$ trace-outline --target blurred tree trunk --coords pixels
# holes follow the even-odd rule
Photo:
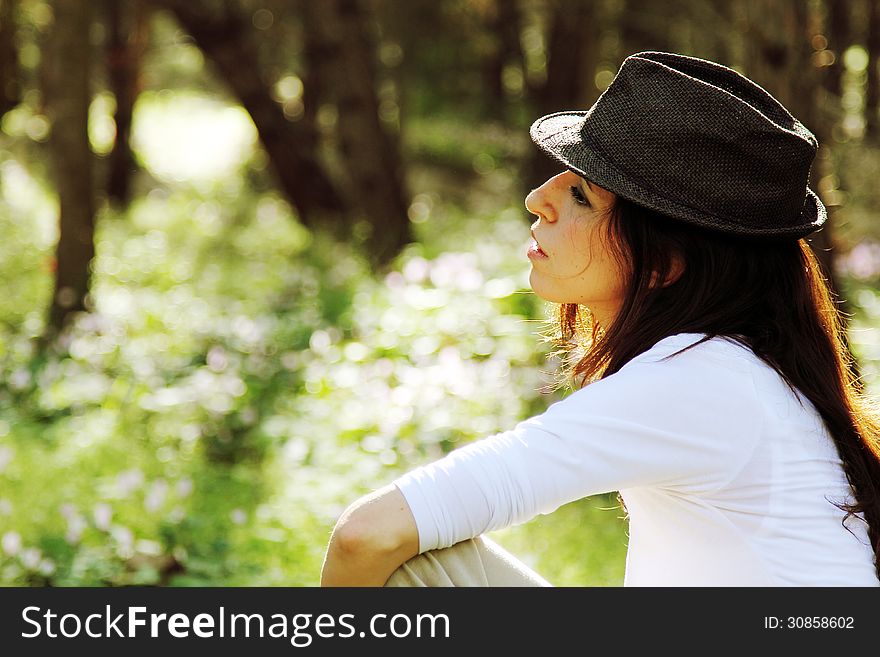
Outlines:
[[[358,0],[324,0],[304,3],[304,24],[315,51],[323,53],[324,69],[333,81],[338,113],[337,127],[344,166],[350,180],[350,208],[365,219],[369,228],[367,239],[369,255],[375,264],[387,264],[411,238],[407,196],[401,160],[395,143],[380,119],[376,87],[375,42],[371,32],[371,17]]]
[[[843,55],[852,42],[852,35],[850,29],[849,4],[848,0],[826,0],[826,9],[827,13],[825,34],[827,41],[827,47],[834,57],[833,62],[828,65],[824,74],[824,85],[829,93],[838,99],[842,94],[842,82],[844,70]]]
[[[130,135],[133,107],[140,90],[140,73],[141,63],[146,47],[148,23],[147,8],[141,0],[125,3],[114,0],[105,0],[105,18],[107,25],[106,57],[109,89],[114,95],[116,106],[114,116],[116,135],[113,148],[109,157],[109,173],[107,183],[107,196],[113,202],[123,207],[129,200],[131,174],[137,169],[130,145]]]
[[[811,189],[819,193],[818,180],[833,174],[830,152],[832,136],[825,109],[822,105],[822,92],[828,67],[816,66],[811,41],[820,26],[817,18],[801,0],[754,0],[747,4],[747,34],[752,37],[753,47],[749,50],[748,75],[772,94],[800,121],[815,135],[820,145],[820,150],[812,168],[809,182]],[[821,230],[807,238],[820,264],[831,289],[840,301],[839,308],[844,313],[851,313],[850,303],[843,295],[835,264],[834,226],[835,206],[827,205],[828,220]],[[858,376],[858,366],[854,363],[853,371]]]
[[[21,102],[21,85],[18,56],[15,40],[15,24],[14,19],[17,8],[18,0],[0,0],[0,117],[16,106]]]
[[[296,209],[302,224],[313,227],[328,219],[335,223],[345,218],[345,207],[319,159],[315,148],[314,126],[304,121],[305,115],[298,121],[288,121],[281,107],[273,98],[269,84],[263,82],[251,21],[232,0],[225,0],[221,3],[204,0],[153,0],[156,5],[169,9],[217,69],[252,118],[277,176],[281,189]]]
[[[63,327],[72,313],[85,309],[85,297],[89,290],[90,264],[94,254],[94,209],[93,172],[94,160],[88,137],[88,114],[91,97],[89,87],[91,57],[89,35],[91,24],[91,4],[58,0],[52,3],[54,18],[43,47],[43,96],[47,115],[52,125],[48,146],[60,205],[60,231],[57,249],[54,291],[46,337]]]
[[[820,94],[817,120],[822,122],[825,138],[833,138],[839,132],[844,115],[843,102],[845,65],[843,59],[844,53],[855,40],[851,27],[850,6],[846,0],[826,0],[825,5],[824,25],[815,36],[813,46],[816,50],[812,56],[815,64],[820,66],[819,76],[823,91]]]
[[[880,137],[880,118],[877,117],[880,110],[880,4],[875,0],[868,0],[868,23],[866,45],[868,56],[867,79],[865,104],[866,134],[869,138],[876,140]]]
[[[302,97],[303,103],[304,122],[313,129],[304,132],[305,148],[316,152],[319,146],[318,114],[321,107],[333,103],[331,88],[332,73],[328,69],[328,63],[334,54],[334,45],[321,37],[321,30],[312,26],[315,20],[312,16],[314,12],[312,0],[299,0],[298,9],[303,21],[305,70],[301,78],[304,84]]]
[[[504,82],[504,72],[506,67],[513,64],[520,67],[525,75],[523,54],[520,39],[521,20],[517,3],[512,0],[494,0],[487,5],[486,29],[488,35],[492,40],[492,46],[484,62],[484,71],[487,99],[490,111],[497,115],[503,112],[506,105],[507,93]]]
[[[595,79],[599,59],[598,44],[599,35],[596,3],[573,0],[555,0],[551,5],[547,43],[546,77],[543,84],[529,88],[532,103],[539,116],[558,111],[589,108],[599,96],[599,90],[596,86]],[[536,149],[532,149],[525,173],[525,185],[530,189],[541,184],[550,177],[560,172],[562,166]]]
[[[670,36],[669,7],[667,3],[659,2],[652,0],[623,0],[620,18],[620,33],[625,56],[642,51],[668,51],[677,49],[671,47]]]

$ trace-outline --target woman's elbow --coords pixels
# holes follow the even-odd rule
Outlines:
[[[331,540],[342,553],[349,554],[411,552],[413,556],[418,552],[418,534],[414,519],[404,497],[396,487],[389,485],[365,496],[352,503],[341,515],[334,528]]]
[[[350,507],[337,522],[332,532],[330,542],[342,553],[346,555],[358,554],[379,549],[377,537],[373,536],[365,520],[360,517],[356,509],[352,512]]]
[[[419,552],[419,540],[415,520],[403,495],[395,486],[389,485],[357,500],[344,511],[337,522],[331,536],[322,570],[321,586],[382,586],[397,568]]]

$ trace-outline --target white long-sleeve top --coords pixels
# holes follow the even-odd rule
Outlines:
[[[665,338],[607,378],[595,381],[509,430],[460,447],[439,460],[406,473],[393,482],[403,494],[417,523],[421,553],[550,513],[566,503],[595,494],[620,491],[629,513],[629,536],[624,586],[880,586],[873,564],[874,555],[861,513],[840,524],[846,514],[827,500],[854,502],[837,450],[817,410],[804,395],[794,395],[779,375],[747,348],[720,336],[677,354],[706,335],[683,333]]]

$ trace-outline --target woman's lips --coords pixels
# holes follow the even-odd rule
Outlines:
[[[537,242],[533,240],[528,249],[527,254],[530,259],[544,259],[549,257],[540,247]]]
[[[532,238],[532,242],[530,245],[527,253],[530,258],[540,259],[549,257],[541,248],[534,232],[533,228],[529,231]]]

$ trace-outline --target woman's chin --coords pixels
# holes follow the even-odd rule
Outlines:
[[[533,285],[531,287],[534,294],[543,300],[547,302],[554,303],[568,303],[568,301],[557,296]]]
[[[558,294],[554,294],[554,290],[548,289],[545,282],[541,280],[540,274],[537,274],[534,268],[530,271],[529,282],[531,288],[534,294],[545,301],[553,303],[565,303],[565,301],[560,298]]]

